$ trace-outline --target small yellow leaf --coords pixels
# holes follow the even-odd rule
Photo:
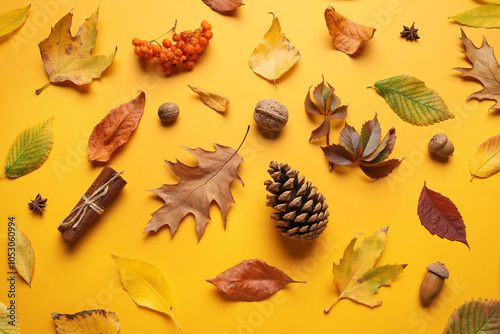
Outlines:
[[[174,315],[172,307],[172,298],[169,286],[159,269],[153,265],[139,260],[130,259],[112,255],[117,264],[121,278],[123,286],[133,300],[139,305],[164,313],[172,317],[180,330],[180,327]]]
[[[31,245],[30,241],[25,234],[21,231],[17,225],[15,225],[15,234],[16,238],[15,247],[15,265],[16,269],[19,274],[28,284],[31,288],[31,280],[33,273],[35,257],[34,256],[34,251]]]
[[[115,313],[106,311],[101,309],[91,310],[79,312],[75,314],[63,314],[53,313],[51,314],[56,328],[56,334],[72,334],[76,333],[93,334],[118,334],[120,330],[120,326],[118,318]]]
[[[11,32],[19,27],[26,21],[31,5],[27,5],[29,6],[8,11],[0,15],[0,37],[5,35]]]
[[[299,52],[286,37],[284,33],[282,32],[278,18],[272,13],[273,17],[272,25],[252,54],[249,63],[250,68],[257,74],[269,80],[273,80],[274,82],[294,65],[296,64],[301,57]]]
[[[497,135],[482,142],[474,151],[470,159],[470,164],[469,168],[472,175],[471,181],[474,177],[486,178],[500,171],[500,135]]]
[[[6,307],[8,306],[0,302],[0,333],[5,334],[19,334],[20,332],[18,325],[18,320],[15,314],[11,314],[11,311]]]
[[[204,90],[200,88],[194,86],[188,85],[190,89],[199,95],[203,103],[212,109],[218,112],[224,112],[228,109],[229,105],[229,99],[215,92],[209,91]]]

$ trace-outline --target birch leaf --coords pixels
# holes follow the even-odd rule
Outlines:
[[[454,310],[448,321],[443,334],[466,334],[489,333],[493,334],[500,333],[500,301],[488,299],[483,301],[479,297],[478,301],[473,299],[464,303]]]
[[[259,44],[254,50],[250,58],[249,65],[252,70],[257,74],[265,78],[274,82],[298,62],[301,57],[299,52],[291,43],[282,31],[278,18],[272,13],[273,17],[272,25]]]
[[[143,261],[130,259],[112,255],[112,258],[116,261],[119,271],[123,286],[133,300],[139,305],[161,312],[170,316],[181,329],[174,315],[172,307],[172,298],[169,286],[163,275],[158,268],[153,265]]]
[[[51,314],[55,325],[56,334],[72,334],[76,333],[95,334],[118,334],[120,331],[120,326],[118,318],[114,312],[110,312],[100,309],[95,310],[90,310],[79,312],[75,314],[63,314],[53,313]]]
[[[16,240],[15,249],[15,264],[16,270],[19,274],[28,284],[31,288],[31,281],[33,273],[35,257],[31,242],[25,234],[21,231],[17,225],[15,225]]]
[[[26,175],[39,168],[47,158],[52,148],[53,142],[53,132],[52,125],[54,117],[51,118],[27,128],[20,133],[10,148],[7,155],[5,166],[5,174],[9,177],[14,178]]]
[[[500,5],[500,0],[482,0],[487,3]]]
[[[484,28],[500,28],[500,6],[495,4],[500,4],[500,1],[493,1],[489,0],[490,4],[479,6],[467,11],[451,17],[450,18],[462,24],[473,27]]]
[[[394,112],[402,119],[407,122],[414,125],[429,125],[441,121],[454,118],[454,116],[448,109],[445,103],[438,93],[431,89],[425,86],[424,82],[414,77],[407,75],[402,75],[378,81],[373,86],[389,105]]]
[[[26,21],[31,5],[27,5],[29,6],[8,11],[0,15],[0,37],[1,37],[13,31],[18,28]]]
[[[482,178],[486,178],[500,171],[500,135],[497,135],[482,142],[473,152],[470,159],[470,163],[469,168],[472,178],[477,177]]]
[[[204,90],[195,86],[187,85],[191,90],[199,95],[203,103],[212,109],[218,112],[224,112],[228,109],[229,105],[229,99],[215,92]]]
[[[5,304],[4,304],[0,302],[0,332],[3,334],[19,334],[20,330],[18,326],[18,321],[17,316],[13,315],[11,315],[10,311]]]

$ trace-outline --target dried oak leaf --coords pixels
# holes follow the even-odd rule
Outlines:
[[[447,197],[426,187],[426,183],[424,181],[424,186],[421,192],[418,203],[418,215],[422,224],[431,234],[435,234],[442,238],[445,238],[449,240],[462,242],[470,248],[466,239],[466,228],[461,215],[453,202]]]
[[[120,326],[118,318],[114,312],[105,311],[101,309],[93,310],[82,311],[75,314],[63,314],[53,313],[51,314],[55,325],[56,334],[72,334],[76,333],[97,334],[103,333],[110,334],[118,334],[120,331]]]
[[[353,55],[365,44],[372,38],[376,29],[371,27],[361,25],[350,20],[340,14],[330,5],[329,5],[324,14],[327,26],[334,45],[336,49],[343,52],[348,55]]]
[[[254,260],[245,260],[233,267],[228,269],[213,279],[207,279],[207,281],[213,284],[230,297],[235,300],[242,301],[259,301],[265,299],[289,283],[303,283],[294,280],[282,271],[258,259]]]
[[[110,159],[113,152],[120,146],[127,142],[130,136],[137,126],[143,114],[145,105],[145,93],[141,92],[136,98],[111,110],[94,128],[89,138],[88,149],[88,153],[89,161],[106,162]]]
[[[500,109],[500,67],[494,54],[492,46],[490,47],[485,37],[483,39],[483,43],[480,48],[477,48],[461,29],[462,34],[461,39],[465,47],[465,51],[462,51],[473,65],[473,68],[454,68],[462,73],[462,77],[475,79],[481,83],[484,87],[484,89],[474,93],[467,97],[466,101],[474,98],[481,100],[485,99],[497,101],[496,103],[488,109]]]
[[[206,225],[210,219],[209,207],[214,200],[221,210],[222,220],[225,228],[229,207],[234,201],[230,189],[231,182],[236,180],[243,185],[243,181],[239,176],[237,171],[239,164],[243,162],[243,158],[232,148],[214,143],[215,151],[207,151],[200,148],[193,149],[182,147],[195,156],[200,163],[196,166],[192,167],[179,162],[165,161],[174,175],[180,179],[180,183],[165,185],[151,191],[164,200],[165,205],[153,213],[153,217],[149,222],[143,233],[151,231],[155,232],[164,225],[169,225],[172,237],[173,237],[182,219],[191,213],[195,217],[197,235],[199,241],[204,233]]]
[[[229,14],[233,13],[235,9],[245,4],[240,0],[203,0],[203,2],[213,10],[219,13],[224,14]]]
[[[322,148],[327,159],[333,164],[351,166],[358,165],[365,174],[373,179],[378,179],[387,176],[396,167],[400,164],[401,160],[396,159],[384,160],[389,156],[393,149],[396,140],[395,129],[391,128],[384,138],[380,142],[381,134],[381,128],[376,115],[374,119],[363,124],[361,134],[358,134],[354,128],[346,124],[340,135],[341,144],[332,144]]]

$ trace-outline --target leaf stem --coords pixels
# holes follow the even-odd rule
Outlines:
[[[327,146],[329,146],[330,145],[329,134],[331,132],[328,132],[326,136]],[[332,171],[333,169],[333,165],[334,167],[333,163],[329,162],[329,171]]]
[[[474,179],[475,175],[476,174],[473,174],[470,180],[471,183],[473,179]]]
[[[158,37],[151,41],[155,41],[159,44],[157,41],[159,39],[172,31],[173,31],[174,35],[175,34],[175,30],[177,25],[177,18],[174,23],[174,25],[170,30]]]
[[[330,312],[330,311],[333,307],[340,299],[339,297],[331,306],[326,309],[324,309],[324,313],[326,314]]]
[[[243,139],[238,148],[237,148],[235,153],[237,153],[243,144],[249,132],[250,126],[249,124],[247,127],[247,129],[245,135]]]
[[[7,174],[5,173],[1,175],[0,174],[0,178],[2,178]]]
[[[36,90],[36,94],[38,95],[46,88],[51,84],[51,81],[48,82],[42,87]]]

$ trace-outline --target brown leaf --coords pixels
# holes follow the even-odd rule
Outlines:
[[[183,147],[198,159],[199,165],[192,167],[188,166],[178,161],[174,162],[166,161],[170,169],[181,181],[177,184],[164,185],[151,191],[163,199],[166,204],[154,213],[143,233],[151,231],[155,232],[164,225],[169,225],[173,237],[183,217],[191,214],[195,217],[198,240],[202,237],[206,225],[210,219],[209,208],[213,200],[217,203],[221,211],[223,223],[225,228],[229,207],[234,201],[230,189],[231,182],[235,180],[243,185],[243,181],[239,176],[237,171],[239,164],[243,162],[243,158],[232,148],[214,143],[216,150],[211,152],[200,148],[192,149]]]
[[[350,55],[355,53],[372,38],[376,29],[371,27],[361,25],[350,20],[338,13],[332,6],[328,6],[324,13],[327,26],[332,39],[332,41],[336,49]]]
[[[245,4],[240,0],[203,0],[203,2],[207,5],[213,10],[219,13],[224,14],[229,14],[239,7]]]
[[[101,309],[91,310],[79,312],[75,314],[64,314],[52,313],[52,317],[55,325],[56,334],[72,334],[76,333],[95,334],[101,333],[112,334],[118,334],[120,331],[120,326],[118,318],[115,313],[106,311]]]
[[[89,138],[88,151],[89,160],[99,162],[107,162],[110,158],[115,149],[127,142],[130,136],[137,126],[143,114],[145,103],[145,93],[141,92],[138,97],[127,103],[123,104],[109,112],[101,122],[95,126]]]
[[[494,54],[492,46],[490,47],[485,37],[483,39],[483,43],[480,48],[476,48],[472,41],[467,37],[461,28],[462,35],[461,39],[466,49],[463,53],[465,54],[472,64],[473,68],[454,68],[462,73],[462,77],[474,79],[478,81],[484,86],[483,90],[474,93],[467,97],[467,100],[474,98],[481,100],[485,99],[497,101],[496,103],[488,109],[500,109],[500,67]]]
[[[286,274],[277,268],[270,266],[262,260],[254,259],[256,260],[246,260],[227,270],[220,274],[215,279],[207,279],[207,281],[213,284],[230,297],[239,301],[259,301],[268,297],[289,283],[304,283],[293,280]]]
[[[215,92],[204,90],[200,88],[194,86],[188,85],[191,90],[199,95],[203,103],[212,109],[218,112],[224,112],[228,109],[229,105],[229,101],[226,97]]]

